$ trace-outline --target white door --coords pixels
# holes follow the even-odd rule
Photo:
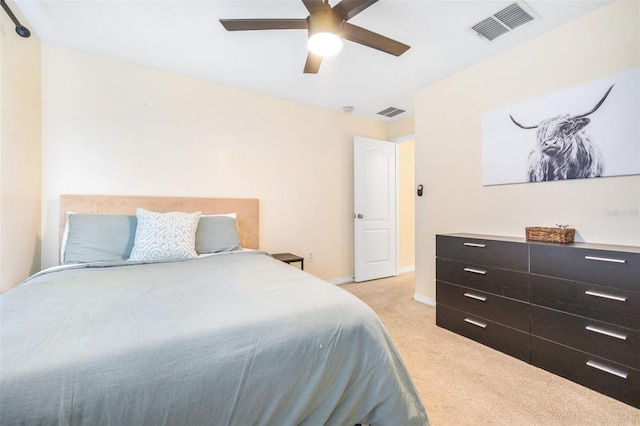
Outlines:
[[[396,194],[396,153],[397,145],[390,142],[357,137],[354,140],[354,207],[355,251],[355,281],[357,282],[397,275],[397,221],[396,207],[397,203]]]

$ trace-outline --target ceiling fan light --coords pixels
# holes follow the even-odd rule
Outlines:
[[[329,32],[320,32],[312,35],[308,40],[308,47],[311,52],[320,56],[331,56],[336,54],[342,49],[342,39],[336,34]]]

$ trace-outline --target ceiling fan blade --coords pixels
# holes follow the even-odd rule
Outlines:
[[[306,61],[304,69],[304,73],[317,74],[320,67],[322,60],[322,56],[309,52]]]
[[[220,19],[220,23],[229,31],[267,30],[296,29],[307,29],[307,23],[306,19]]]
[[[378,1],[379,0],[343,0],[332,8],[341,16],[344,21],[346,21],[350,19],[364,10]]]
[[[342,28],[342,38],[373,48],[396,56],[402,55],[410,46],[368,30],[345,22]]]
[[[309,12],[310,14],[318,10],[330,8],[330,6],[322,0],[302,0],[303,3]]]

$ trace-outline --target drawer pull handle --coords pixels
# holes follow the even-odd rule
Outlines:
[[[471,247],[484,248],[486,247],[486,244],[482,244],[474,243],[465,242],[464,245],[465,246]]]
[[[608,262],[615,263],[619,263],[623,264],[627,262],[623,259],[607,258],[591,256],[585,256],[585,259],[590,260]]]
[[[477,274],[484,275],[488,272],[486,271],[477,269],[469,268],[464,268],[464,271]]]
[[[595,361],[590,360],[586,362],[586,365],[591,367],[625,379],[627,378],[628,374],[627,372],[616,369],[597,362]]]
[[[483,302],[487,300],[487,298],[482,296],[476,295],[472,293],[464,293],[464,296],[473,299],[478,300]]]
[[[622,340],[626,340],[627,339],[627,335],[619,333],[602,328],[596,326],[588,325],[587,327],[586,325],[586,330],[612,337]]]
[[[486,328],[487,324],[479,321],[468,318],[465,318],[464,321],[473,325],[483,328],[483,329]]]
[[[592,296],[608,299],[618,301],[624,302],[626,301],[626,297],[617,296],[599,292],[588,290],[584,292],[586,293],[585,294]]]

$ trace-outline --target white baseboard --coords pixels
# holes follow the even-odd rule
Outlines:
[[[414,293],[414,300],[421,303],[434,307],[436,306],[436,300],[434,299],[423,296],[416,293]]]
[[[328,280],[328,282],[333,283],[331,284],[339,285],[353,282],[355,281],[353,276],[349,277],[346,277]],[[415,270],[415,266],[407,266],[409,267],[404,267],[399,269],[399,274],[416,271]]]
[[[328,280],[328,282],[333,284],[335,285],[339,285],[354,282],[354,277],[352,276],[350,277],[338,278],[336,279]]]

